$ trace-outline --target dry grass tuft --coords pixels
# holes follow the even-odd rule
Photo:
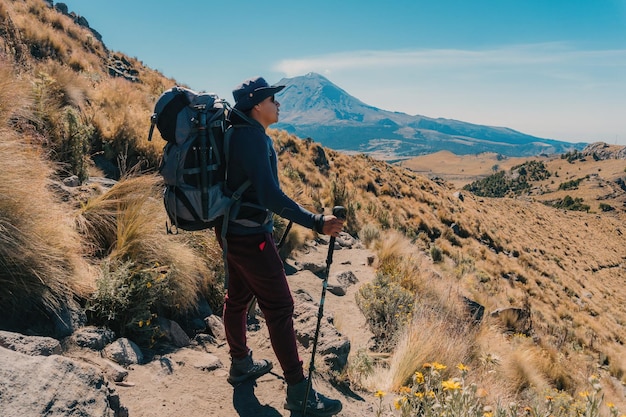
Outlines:
[[[71,226],[64,207],[57,202],[48,187],[53,167],[47,163],[37,151],[23,143],[23,138],[17,138],[5,130],[0,130],[0,223],[2,243],[0,247],[0,288],[0,310],[9,317],[17,317],[32,309],[39,309],[48,314],[59,310],[76,295],[84,295],[91,285],[88,266],[81,256],[80,238]]]
[[[208,272],[197,252],[179,239],[168,239],[163,225],[166,219],[161,200],[157,198],[161,180],[157,176],[144,175],[120,181],[106,193],[91,199],[83,206],[77,221],[92,249],[92,253],[119,262],[132,262],[134,267],[139,270],[152,269],[171,273],[169,281],[167,298],[158,298],[156,302],[164,307],[173,308],[183,312],[193,309],[203,278]]]
[[[364,384],[373,391],[380,389],[384,390],[397,391],[403,386],[409,383],[414,373],[421,368],[424,363],[437,362],[450,364],[467,363],[472,354],[473,347],[471,331],[467,332],[462,328],[450,325],[449,317],[441,316],[438,312],[417,306],[413,321],[399,340],[395,349],[389,360],[388,367],[381,369]]]

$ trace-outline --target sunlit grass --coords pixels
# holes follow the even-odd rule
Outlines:
[[[85,294],[93,283],[87,263],[83,260],[79,236],[72,227],[66,208],[57,202],[48,187],[48,181],[53,169],[36,150],[25,144],[22,138],[15,137],[8,131],[0,128],[0,289],[0,311],[9,316],[18,316],[31,308],[38,309],[51,314],[61,308],[76,295]]]

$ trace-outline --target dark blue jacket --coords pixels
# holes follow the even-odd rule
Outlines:
[[[273,223],[271,213],[275,214],[308,228],[321,232],[322,220],[323,215],[310,212],[291,199],[281,190],[278,177],[277,158],[271,139],[266,133],[262,125],[253,119],[251,124],[237,126],[231,136],[229,147],[230,151],[227,175],[227,188],[231,191],[235,190],[249,178],[253,184],[243,193],[242,202],[251,203],[262,208],[257,208],[242,206],[236,219],[248,219],[259,225],[250,225],[246,226],[230,221],[228,228],[228,233],[243,235],[267,232],[273,232]]]

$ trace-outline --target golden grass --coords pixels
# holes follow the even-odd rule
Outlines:
[[[198,252],[179,239],[166,235],[165,226],[166,218],[162,203],[158,196],[161,183],[157,176],[145,175],[121,180],[107,192],[88,201],[81,209],[76,221],[93,249],[105,249],[97,255],[114,260],[132,261],[137,269],[165,269],[171,273],[172,278],[169,282],[169,293],[167,299],[159,300],[163,305],[174,306],[182,311],[193,309],[204,280],[211,275]]]
[[[109,160],[123,161],[124,165],[119,167],[122,173],[130,171],[138,162],[142,164],[141,169],[158,167],[159,156],[165,143],[157,138],[150,142],[147,140],[150,124],[150,118],[156,97],[148,95],[134,84],[124,79],[116,78],[99,83],[94,91],[92,108],[88,110],[89,117],[95,128],[99,146],[105,157]]]
[[[0,128],[5,129],[9,120],[13,118],[20,119],[28,119],[32,117],[31,113],[28,109],[31,103],[30,88],[26,81],[17,79],[14,75],[15,69],[3,60],[0,64]]]
[[[384,390],[397,391],[409,382],[414,373],[421,368],[424,363],[430,362],[451,363],[449,364],[467,363],[472,354],[471,331],[467,332],[450,325],[449,317],[442,316],[435,311],[424,308],[418,306],[412,323],[406,330],[400,339],[388,362],[388,366],[381,368],[373,375],[365,380],[364,385],[371,390]]]
[[[48,181],[53,169],[38,152],[23,143],[23,138],[19,138],[4,130],[0,130],[0,222],[2,241],[0,248],[0,285],[3,289],[0,296],[0,309],[9,316],[18,315],[34,307],[50,313],[60,309],[65,303],[76,295],[84,295],[92,287],[94,277],[90,277],[90,269],[81,256],[80,238],[71,226],[67,214],[67,209],[58,203],[48,188]]]

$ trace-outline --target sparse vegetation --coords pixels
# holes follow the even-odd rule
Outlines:
[[[561,155],[561,159],[565,159],[569,163],[573,163],[578,160],[582,162],[586,161],[585,160],[584,156],[581,152],[577,150],[574,150]]]
[[[392,402],[397,415],[404,417],[420,416],[429,417],[453,417],[457,416],[472,417],[519,417],[523,416],[540,417],[598,417],[608,412],[611,417],[620,415],[618,408],[611,402],[603,403],[604,394],[596,376],[589,377],[590,389],[578,393],[578,398],[567,395],[562,392],[551,390],[546,391],[544,403],[531,406],[524,406],[514,402],[507,404],[497,403],[492,405],[486,403],[485,398],[488,393],[478,384],[468,381],[470,369],[462,363],[457,364],[458,375],[451,377],[447,366],[437,362],[424,363],[421,370],[415,372],[409,384],[400,388],[399,393]],[[381,398],[386,394],[382,391],[378,391],[376,396]],[[382,407],[382,400],[379,405],[378,413],[380,416]]]
[[[579,197],[573,199],[570,195],[566,195],[562,200],[557,201],[552,204],[553,207],[558,208],[575,211],[583,211],[587,212],[590,210],[590,206],[583,203],[583,199]]]
[[[483,179],[474,182],[463,187],[466,190],[480,196],[491,197],[504,197],[508,195],[518,195],[530,188],[529,181],[536,181],[546,179],[551,175],[542,162],[532,160],[519,165],[512,167],[509,174],[504,171],[500,171]]]
[[[561,190],[568,190],[577,189],[581,181],[582,181],[587,178],[580,178],[573,180],[564,182],[560,184],[559,185],[558,189]]]

